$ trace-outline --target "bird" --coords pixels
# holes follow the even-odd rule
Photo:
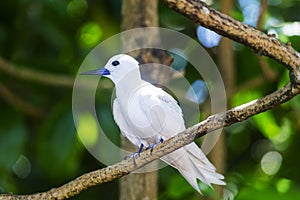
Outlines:
[[[130,142],[139,147],[138,153],[142,152],[143,147],[155,147],[155,145],[176,135],[186,129],[182,112],[182,110],[176,100],[169,94],[162,89],[142,80],[139,68],[140,66],[138,61],[132,57],[126,54],[119,54],[111,57],[103,68],[99,68],[94,70],[80,73],[84,75],[98,75],[108,78],[114,83],[115,87],[116,97],[113,102],[113,116],[116,123],[119,127],[122,135],[126,137]],[[201,191],[198,186],[197,179],[211,187],[212,184],[221,185],[225,185],[224,176],[216,172],[216,168],[208,159],[196,144],[193,142],[160,158],[165,162],[178,170],[181,174],[194,189],[200,193]]]

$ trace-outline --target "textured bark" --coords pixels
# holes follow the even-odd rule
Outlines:
[[[123,0],[122,5],[122,30],[127,30],[139,27],[146,27],[157,26],[158,24],[157,5],[157,1],[155,0]]]

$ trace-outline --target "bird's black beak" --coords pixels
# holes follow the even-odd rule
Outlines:
[[[104,68],[100,68],[95,70],[79,73],[82,75],[101,75],[99,76],[106,75],[110,75],[110,71],[108,69]]]

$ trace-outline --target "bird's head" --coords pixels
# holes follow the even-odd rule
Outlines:
[[[111,79],[115,84],[125,76],[129,73],[140,70],[139,69],[139,64],[137,60],[130,56],[125,54],[118,54],[109,59],[104,68],[101,68],[94,70],[81,73],[81,74],[90,75],[97,75],[106,77]]]

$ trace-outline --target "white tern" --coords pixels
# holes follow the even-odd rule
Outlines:
[[[135,145],[143,148],[143,146],[152,146],[177,134],[185,130],[184,121],[181,108],[173,97],[161,89],[141,79],[138,61],[128,55],[122,54],[111,57],[104,68],[100,68],[95,70],[82,73],[83,74],[94,74],[106,77],[112,80],[115,85],[116,91],[116,98],[113,103],[113,114],[115,121],[119,127],[122,134],[124,136]],[[193,142],[161,158],[163,161],[177,169],[192,186],[194,188],[201,193],[197,183],[197,178],[211,187],[211,184],[225,185],[224,178],[221,174],[217,173],[215,168],[206,157],[199,147]]]

